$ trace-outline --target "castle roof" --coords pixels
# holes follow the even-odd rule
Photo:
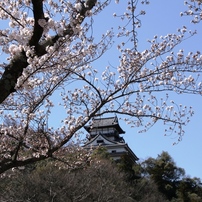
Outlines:
[[[92,129],[104,128],[108,128],[112,127],[117,129],[116,130],[120,133],[118,134],[125,134],[125,131],[123,131],[118,122],[118,118],[115,116],[116,117],[100,118],[94,118],[91,125],[85,126],[86,131],[90,133]]]

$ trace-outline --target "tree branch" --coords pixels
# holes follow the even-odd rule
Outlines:
[[[39,157],[33,157],[25,160],[19,161],[10,161],[7,163],[0,163],[0,174],[3,173],[8,170],[12,168],[17,167],[28,165],[28,164],[37,162],[48,158],[47,156],[43,156],[43,155]]]
[[[23,69],[27,67],[28,66],[27,59],[25,53],[21,53],[21,54],[13,59],[10,64],[6,66],[5,70],[0,80],[0,103],[1,103],[13,92],[15,92],[15,86],[17,82],[17,79],[22,75]]]
[[[1,9],[6,13],[13,19],[21,26],[24,27],[19,21],[16,17],[15,17],[9,12],[1,6],[0,5],[0,9]]]
[[[43,9],[43,5],[42,1],[44,0],[32,0],[33,7],[34,21],[34,29],[33,34],[29,42],[30,47],[31,46],[35,46],[35,49],[37,53],[38,43],[42,36],[43,32],[43,26],[42,28],[39,24],[39,20],[41,19],[45,19]]]
[[[85,6],[82,6],[81,10],[77,13],[81,15],[80,16],[79,19],[72,19],[76,22],[70,22],[69,24],[63,32],[63,36],[56,35],[52,37],[52,39],[47,40],[40,43],[39,42],[42,36],[43,32],[43,28],[38,23],[39,19],[44,19],[43,4],[43,0],[32,0],[33,7],[33,11],[35,22],[34,27],[33,34],[29,42],[29,45],[35,47],[35,54],[40,57],[47,53],[46,51],[46,47],[51,46],[52,46],[62,37],[69,35],[70,37],[74,35],[74,31],[73,30],[75,25],[77,24],[81,24],[85,18],[86,16],[86,12],[92,9],[95,5],[97,1],[98,0],[86,0]],[[13,92],[15,92],[15,86],[19,77],[22,75],[23,69],[27,67],[29,65],[27,61],[27,58],[24,52],[21,52],[18,56],[13,59],[6,67],[4,72],[1,78],[0,79],[0,103],[1,103]]]

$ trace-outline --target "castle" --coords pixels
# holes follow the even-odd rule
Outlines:
[[[120,135],[125,133],[120,126],[118,120],[119,119],[115,116],[116,117],[100,118],[95,118],[93,119],[91,124],[84,127],[86,131],[87,131],[89,135],[88,140],[84,145],[84,148],[89,149],[94,148],[98,148],[96,147],[101,146],[105,147],[110,157],[116,161],[117,160],[121,159],[122,156],[127,155],[132,163],[135,164],[138,159],[138,158],[133,152],[127,144],[126,144],[124,139]]]

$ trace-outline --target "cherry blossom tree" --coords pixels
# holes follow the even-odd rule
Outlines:
[[[113,15],[125,22],[125,26],[118,27],[119,33],[114,33],[112,29],[103,34],[99,41],[93,34],[93,18],[101,13],[113,1],[109,0],[88,0],[84,1],[76,0],[5,0],[0,2],[0,15],[1,23],[6,26],[0,32],[1,58],[8,58],[1,63],[0,94],[0,112],[1,116],[0,131],[0,174],[12,168],[22,166],[51,157],[56,157],[59,152],[72,138],[77,136],[84,125],[88,123],[93,117],[113,113],[122,115],[125,121],[135,127],[142,126],[144,132],[160,120],[165,126],[165,133],[177,133],[180,141],[184,133],[183,126],[187,124],[193,113],[192,108],[185,107],[169,99],[169,92],[195,94],[202,94],[202,85],[200,76],[202,57],[199,51],[195,53],[191,52],[186,55],[183,50],[177,50],[177,46],[186,39],[195,35],[195,31],[189,32],[185,26],[179,29],[177,34],[169,34],[160,38],[156,36],[149,41],[150,47],[144,51],[140,51],[138,45],[137,28],[141,26],[140,16],[146,13],[142,10],[138,10],[138,6],[142,4],[146,6],[150,1],[127,0],[127,6],[123,11],[123,15]],[[99,59],[113,44],[117,37],[124,40],[118,45],[119,57],[115,58],[120,64],[116,67],[109,66],[98,70],[93,66],[93,62]],[[66,117],[61,117],[60,124],[57,128],[48,125],[52,110],[58,107],[58,103],[54,101],[53,96],[59,97],[60,103],[66,113]],[[180,15],[193,15],[193,22],[198,23],[201,19],[200,1],[191,1],[187,1],[188,10]],[[157,95],[162,92],[168,92],[164,99]]]

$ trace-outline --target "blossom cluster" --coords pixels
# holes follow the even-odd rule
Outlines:
[[[202,2],[199,0],[192,0],[188,1],[185,1],[184,4],[189,8],[185,11],[180,13],[181,16],[191,16],[192,18],[191,22],[197,24],[195,23],[199,23],[202,19],[202,10],[201,6]]]

